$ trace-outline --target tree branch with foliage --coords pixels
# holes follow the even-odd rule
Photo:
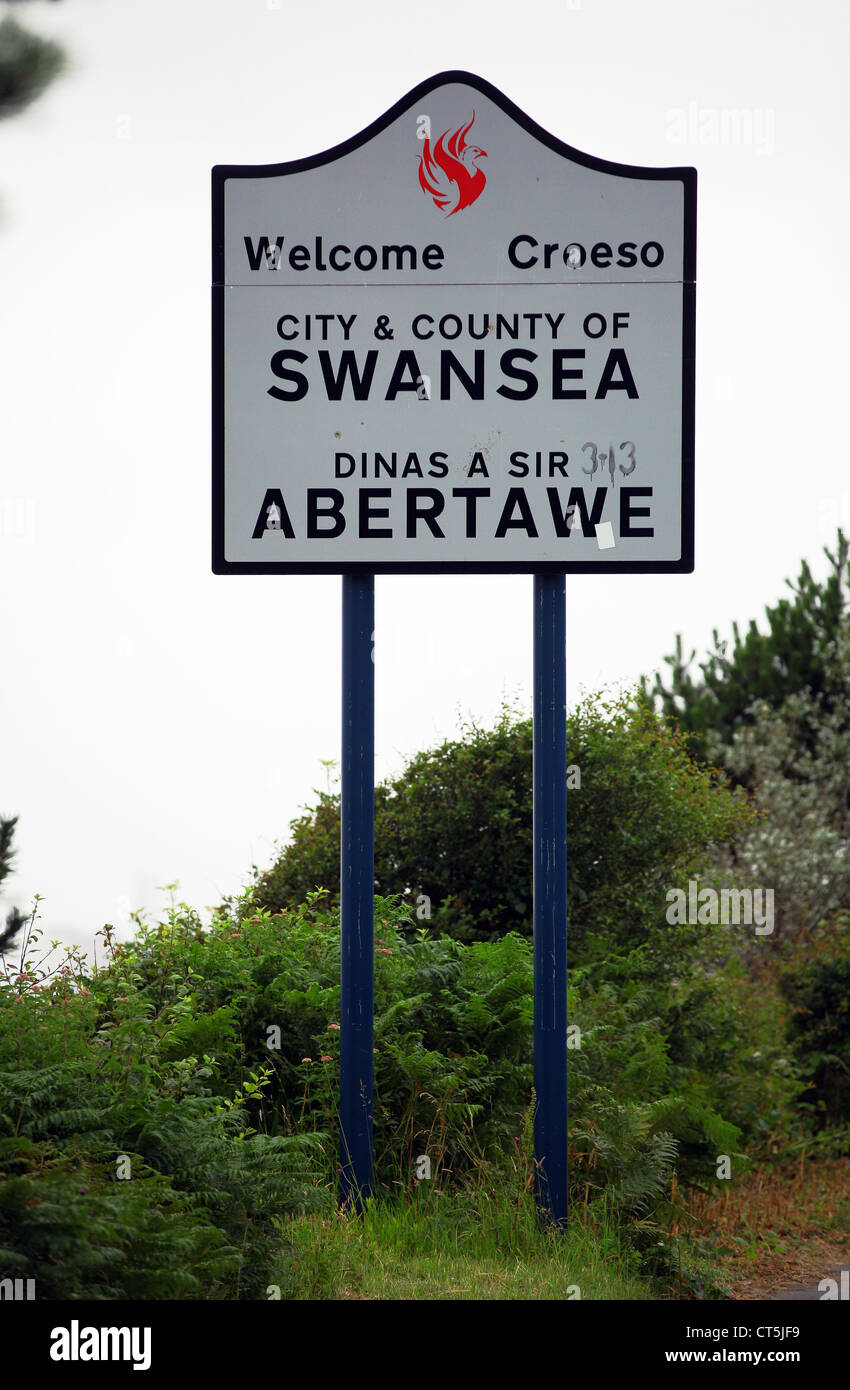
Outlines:
[[[39,98],[66,66],[65,52],[56,41],[39,36],[22,25],[10,14],[0,20],[0,118],[17,114]]]

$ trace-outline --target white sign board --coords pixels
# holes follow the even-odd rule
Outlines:
[[[654,169],[619,165],[581,154],[547,133],[487,82],[459,71],[425,81],[361,134],[328,152],[286,164],[213,169],[213,571],[220,573],[352,571],[689,571],[693,569],[693,421],[696,171],[686,168]]]

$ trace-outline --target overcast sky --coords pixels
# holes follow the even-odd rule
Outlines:
[[[1,8],[66,45],[70,71],[23,116],[0,123],[0,642],[0,812],[19,815],[17,874],[6,881],[5,906],[42,894],[45,935],[88,944],[104,921],[126,926],[129,909],[161,907],[157,885],[179,880],[181,897],[202,909],[241,886],[254,863],[264,864],[339,752],[339,577],[219,576],[210,574],[209,171],[213,163],[269,163],[314,154],[356,133],[421,80],[443,69],[464,68],[485,77],[564,142],[605,159],[640,165],[695,165],[699,172],[696,448],[696,572],[688,575],[568,577],[568,695],[632,682],[661,663],[679,630],[701,650],[714,627],[760,615],[807,556],[822,573],[821,549],[850,518],[847,421],[848,171],[846,100],[850,7],[845,0],[715,0],[697,5],[675,0],[561,0],[557,3],[346,3],[336,0],[69,0]],[[528,577],[379,577],[376,586],[377,778],[393,773],[410,753],[456,731],[459,712],[489,722],[506,696],[530,707],[532,578]]]

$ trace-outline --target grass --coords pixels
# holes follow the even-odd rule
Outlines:
[[[754,1171],[709,1193],[693,1193],[687,1205],[688,1214],[700,1227],[728,1237],[768,1240],[775,1237],[794,1239],[806,1234],[847,1229],[850,1224],[850,1158],[833,1158],[807,1162],[802,1154],[797,1162],[777,1165],[762,1164]]]
[[[657,1268],[654,1279],[623,1235],[606,1203],[573,1204],[568,1231],[559,1233],[539,1229],[529,1183],[478,1181],[456,1191],[430,1183],[371,1200],[362,1219],[329,1212],[290,1218],[281,1226],[286,1253],[280,1278],[283,1297],[298,1300],[670,1300],[700,1298],[765,1298],[772,1289],[819,1280],[847,1261],[850,1250],[850,1159],[801,1159],[792,1165],[765,1164],[718,1191],[687,1194],[669,1233],[682,1257],[678,1278]]]
[[[454,1193],[424,1185],[413,1194],[372,1200],[363,1217],[307,1215],[287,1221],[282,1230],[289,1251],[287,1296],[297,1300],[577,1300],[623,1300],[652,1298],[652,1289],[635,1271],[636,1257],[625,1249],[611,1222],[602,1215],[576,1211],[565,1234],[539,1230],[531,1196],[477,1190]]]

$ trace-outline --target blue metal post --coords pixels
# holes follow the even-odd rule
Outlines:
[[[533,822],[534,970],[534,1040],[536,1199],[540,1219],[560,1227],[567,1225],[567,916],[566,769],[566,625],[565,578],[563,574],[534,575]]]
[[[372,648],[374,625],[374,575],[343,574],[342,581],[341,935],[340,1092],[340,1205],[361,1213],[372,1184],[374,892],[374,666]]]

